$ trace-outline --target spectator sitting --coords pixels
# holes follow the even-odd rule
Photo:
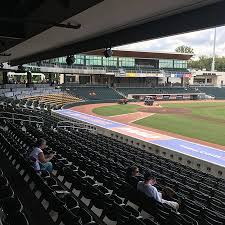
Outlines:
[[[142,180],[144,179],[140,176],[139,172],[139,168],[136,166],[131,166],[133,167],[129,167],[126,172],[126,179],[125,177],[126,182],[133,186],[136,190],[138,182],[141,180]]]
[[[156,200],[157,201],[168,205],[175,209],[177,211],[179,207],[179,205],[178,203],[174,201],[170,201],[162,199],[162,193],[158,192],[157,188],[153,186],[156,184],[156,179],[150,172],[146,172],[144,176],[144,181],[140,181],[137,185],[137,190],[144,193],[147,196]]]
[[[41,138],[37,141],[36,146],[30,154],[30,158],[34,163],[34,169],[37,171],[43,170],[47,171],[51,173],[53,169],[52,163],[50,161],[54,156],[55,154],[52,153],[48,155],[44,155],[43,150],[47,147],[46,142],[47,141],[42,138]]]

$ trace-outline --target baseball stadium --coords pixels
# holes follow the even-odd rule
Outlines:
[[[220,0],[212,1],[185,0],[175,1],[152,1],[142,0],[137,2],[110,0],[76,1],[32,1],[6,1],[2,7],[0,38],[0,225],[194,225],[225,225],[225,72],[216,70],[216,29],[215,29],[212,64],[211,70],[193,70],[189,64],[195,57],[194,53],[122,50],[122,45],[205,29],[219,27],[225,24],[224,10],[225,2]],[[10,8],[12,13],[8,16]]]

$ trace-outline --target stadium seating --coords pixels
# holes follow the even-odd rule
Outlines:
[[[192,88],[188,88],[180,87],[177,88],[173,87],[166,87],[150,88],[127,88],[123,87],[125,88],[117,88],[118,91],[126,95],[131,94],[175,94],[194,93],[199,92],[195,90],[197,89]]]
[[[63,105],[65,104],[72,103],[80,101],[80,99],[74,96],[67,93],[63,93],[61,94],[51,94],[42,96],[38,96],[25,98],[24,99],[26,102],[26,106],[31,107],[31,108],[35,106],[36,107],[38,107],[39,104],[41,108],[45,107],[48,108],[59,108]]]
[[[58,120],[54,118],[47,112],[15,108],[11,105],[3,107],[2,111],[15,112],[45,117],[45,125],[38,129],[35,123],[29,124],[13,123],[6,121],[2,126],[7,126],[9,131],[0,129],[2,144],[0,148],[0,158],[3,153],[24,178],[24,182],[29,183],[32,191],[40,202],[48,203],[42,205],[56,223],[72,224],[105,224],[114,223],[119,225],[132,224],[140,225],[157,224],[206,225],[220,225],[225,224],[225,181],[156,155],[125,144],[111,138],[85,130],[59,129],[57,133],[52,129],[52,125],[56,126]],[[157,176],[159,190],[166,186],[173,188],[177,194],[176,200],[180,202],[180,214],[176,214],[171,208],[146,197],[139,193],[131,186],[125,182],[126,167],[135,164],[139,166],[140,173],[149,170]],[[48,142],[48,152],[54,149],[57,153],[53,160],[54,168],[53,176],[45,172],[39,175],[33,170],[27,158],[28,152],[33,145],[36,139],[41,137],[45,138]],[[55,212],[54,218],[51,215],[51,211]],[[25,125],[26,131],[22,130]]]
[[[203,87],[199,86],[201,87],[196,87],[196,89],[197,89],[201,92],[206,93],[208,95],[215,97],[215,99],[225,99],[225,89],[223,86],[222,88],[216,87]]]
[[[0,212],[1,210],[0,219],[0,224],[15,225],[15,224],[22,225],[29,225],[29,223],[26,216],[23,211],[23,205],[14,192],[7,178],[6,177],[6,173],[5,175],[0,167]]]
[[[31,88],[21,87],[16,85],[15,87],[13,84],[7,84],[9,85],[4,85],[9,88],[0,88],[0,96],[3,97],[10,97],[18,99],[20,99],[31,96],[39,96],[51,94],[57,94],[61,93],[61,90],[54,87],[52,87],[47,84],[37,84],[33,87]]]
[[[70,92],[74,95],[85,99],[92,100],[115,100],[123,98],[123,96],[118,93],[118,92],[111,88],[107,87],[90,86],[86,87],[85,86],[83,87],[78,86],[76,87],[70,88],[71,90]]]
[[[164,68],[162,69],[166,72],[175,73],[190,73],[190,71],[185,68]]]

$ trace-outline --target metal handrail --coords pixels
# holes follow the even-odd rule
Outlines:
[[[29,122],[29,124],[34,123],[42,124],[45,122],[41,121],[37,121],[27,120],[14,118],[6,117],[1,117],[0,115],[0,119],[14,120],[13,121],[14,124],[14,121],[20,121],[25,122]]]
[[[14,115],[25,116],[34,117],[39,118],[43,120],[43,117],[35,116],[31,115],[27,115],[16,113],[4,112],[0,112],[0,114],[5,114],[3,113],[8,114]]]
[[[91,125],[87,123],[87,124],[85,123],[73,121],[74,122],[70,121],[59,121],[57,124],[57,128],[68,128],[79,129],[88,130],[92,130],[90,131],[96,130],[95,126],[91,126]],[[59,125],[64,123],[68,123],[72,125]],[[91,127],[89,128],[85,127],[87,126]],[[81,125],[83,126],[78,126]]]
[[[71,121],[59,121],[57,124],[57,125],[61,123],[69,123],[80,124],[84,124],[86,123],[74,121],[73,122]]]
[[[40,123],[44,124],[44,120],[43,117],[40,117],[31,115],[27,115],[16,113],[5,112],[1,112],[0,115],[3,115],[1,118],[0,116],[0,118],[7,119],[12,119],[14,123],[15,120],[25,121],[30,123],[33,122]],[[30,119],[26,120],[28,119],[15,118],[15,116],[22,116],[26,118],[27,117]],[[40,120],[41,120],[41,122],[39,121],[32,121],[31,118],[36,118]],[[4,114],[7,114],[12,116],[13,117],[8,117],[4,116]]]

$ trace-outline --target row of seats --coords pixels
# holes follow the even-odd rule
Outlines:
[[[173,211],[157,203],[150,204],[150,206],[144,208],[145,210],[152,209],[149,213],[153,219],[152,224],[155,220],[161,224],[167,223],[178,224],[195,224],[197,221],[202,224],[224,224],[223,214],[224,210],[223,199],[224,193],[217,189],[224,187],[224,181],[180,165],[146,152],[125,145],[113,139],[83,131],[69,132],[61,129],[59,133],[49,129],[48,122],[52,119],[49,115],[49,120],[40,132],[32,126],[26,125],[27,133],[36,138],[43,137],[48,140],[51,147],[59,153],[54,159],[55,173],[56,177],[62,182],[73,183],[72,188],[80,191],[78,197],[82,198],[85,196],[93,202],[89,206],[95,203],[98,207],[96,195],[97,190],[102,192],[100,196],[110,195],[110,189],[114,193],[109,196],[119,202],[117,196],[121,199],[123,204],[129,200],[138,206],[140,211],[142,210],[144,205],[140,202],[141,196],[134,199],[134,191],[124,180],[126,167],[135,163],[139,165],[141,173],[150,168],[159,178],[159,188],[165,185],[177,188],[178,198],[181,202],[181,216],[175,215]],[[110,218],[118,222],[118,214],[121,216],[119,212],[124,211],[118,206],[120,210],[116,210],[116,218]],[[101,206],[107,204],[108,200],[100,199]],[[20,138],[27,142],[28,139],[22,133]],[[203,190],[207,189],[207,185],[210,186],[208,194],[204,194]],[[209,196],[210,204],[204,201],[205,196]],[[110,217],[105,209],[103,216]],[[187,189],[191,189],[193,197],[191,196]],[[214,194],[213,198],[211,192],[214,188]],[[127,221],[130,217],[124,215]],[[125,215],[129,211],[125,208]],[[172,218],[177,218],[172,223]],[[101,183],[95,189],[96,184]],[[202,190],[196,190],[199,186]],[[185,179],[186,184],[182,185]],[[130,208],[126,204],[124,207]],[[148,219],[145,223],[150,223]],[[138,221],[142,223],[143,219]],[[134,219],[138,219],[137,215]]]
[[[106,162],[105,163],[101,163],[101,164],[106,166],[110,166],[110,160],[106,160],[112,157],[112,155],[106,155],[105,157],[100,159],[99,161],[98,159],[98,163],[102,162]],[[196,206],[196,208],[201,209],[202,209],[203,212],[203,208],[205,208],[206,207],[198,206],[198,205],[197,201],[199,200],[194,198],[193,202],[191,201],[189,201],[190,205]],[[126,165],[124,159],[124,161],[120,163],[122,164],[117,165],[118,168],[120,166],[121,169],[121,165]],[[124,176],[125,171],[122,172],[122,174],[120,170],[121,175],[121,179],[120,177],[121,180]],[[96,155],[89,155],[89,158],[96,158]],[[103,153],[106,152],[106,148],[104,148],[104,149],[101,153],[101,154],[105,154]],[[220,212],[222,213],[224,209],[224,205],[223,208],[220,208]],[[102,148],[100,146],[102,145],[98,145],[97,149],[98,149]],[[118,174],[118,169],[114,172]],[[121,155],[119,154],[116,156],[118,157]],[[159,176],[159,173],[157,173],[155,174]],[[110,170],[113,170],[111,169],[113,168],[109,167]],[[84,149],[82,149],[82,152],[84,152]],[[113,151],[111,151],[111,154],[113,154]],[[196,215],[196,219],[198,216],[199,215]],[[86,141],[86,146],[87,144],[87,139]],[[218,209],[219,207],[219,202],[218,204]],[[90,149],[87,151],[90,152]],[[200,213],[200,209],[198,212]],[[81,142],[81,140],[78,141]],[[93,142],[92,145],[93,147]],[[128,162],[131,163],[133,162]],[[114,149],[115,151],[115,148]],[[102,175],[102,172],[101,173]],[[200,195],[201,197],[201,194]]]
[[[23,211],[23,206],[21,202],[15,193],[10,184],[7,178],[3,172],[1,168],[0,171],[0,224],[7,225],[29,225],[29,223]]]
[[[4,144],[1,148],[2,152],[8,157],[11,162],[20,173],[24,179],[29,185],[31,190],[36,197],[40,204],[46,211],[52,219],[55,224],[60,224],[61,222],[65,225],[70,224],[74,225],[91,224],[95,225],[93,218],[83,207],[79,205],[78,201],[63,187],[59,183],[56,179],[46,172],[47,173],[37,174],[34,170],[28,161],[24,157],[25,152],[30,148],[26,145],[23,145],[23,148],[18,150],[14,147],[18,147],[17,138],[14,134],[12,138],[8,135],[4,135]],[[22,151],[19,150],[24,150],[22,155]],[[16,138],[16,141],[12,139]],[[19,225],[24,225],[22,224],[16,224]]]
[[[114,208],[114,201],[113,203],[113,207],[109,208],[103,212],[105,213],[101,214],[105,216],[103,217],[108,217],[112,220],[117,220],[118,215],[119,211],[121,213],[127,212],[128,209],[132,210],[137,213],[136,214],[136,215],[138,214],[139,216],[139,212],[137,211],[136,211],[130,207],[126,206],[126,212],[125,210],[124,212],[125,208],[121,205],[117,205],[117,210],[115,210],[115,212],[112,216],[112,208]],[[17,140],[17,139],[11,132],[7,138],[7,140],[10,140],[10,137],[12,137],[12,140]],[[129,215],[130,216],[129,219],[130,221],[134,220],[134,222],[136,221],[135,217],[134,217],[129,214],[132,214],[128,212],[127,216]],[[23,135],[25,134],[22,134],[22,136],[26,141],[29,140],[28,142],[29,144],[31,143],[29,138]],[[104,192],[102,191],[107,190],[106,188],[104,189],[102,185],[98,187],[101,189],[98,191]],[[104,204],[102,202],[101,197],[98,201],[100,205]],[[98,206],[98,203],[94,201],[93,200],[93,205]],[[76,187],[78,188],[79,185],[77,183],[79,179],[75,182]],[[60,160],[56,160],[59,161],[60,163]],[[128,217],[123,218],[125,219]],[[33,130],[33,128],[30,129]],[[120,202],[122,202],[121,199]],[[18,131],[17,134],[18,136]],[[20,127],[16,127],[18,128]],[[14,128],[13,130],[15,130]],[[16,129],[18,130],[20,129]],[[24,151],[24,148],[23,149]],[[32,177],[33,179],[33,176]],[[90,182],[90,179],[89,180]],[[117,200],[118,202],[118,199]]]
[[[217,99],[225,99],[225,87],[220,87],[222,88],[216,87],[197,87],[197,89],[201,92],[208,94],[206,95],[214,96],[216,100]]]
[[[171,87],[153,88],[150,87],[146,88],[130,88],[132,87],[127,88],[123,87],[125,88],[117,88],[118,91],[126,95],[131,94],[182,94],[193,93],[197,93],[196,89],[194,88],[188,88],[180,87],[174,88],[176,87]]]
[[[53,94],[42,96],[29,97],[24,99],[23,98],[24,105],[25,103],[27,107],[31,108],[36,107],[52,109],[59,108],[65,104],[73,103],[75,102],[79,102],[80,100],[80,99],[74,96],[67,93],[63,93],[61,94]]]
[[[79,185],[77,183],[75,187],[79,189]],[[68,177],[71,177],[71,173],[70,176]],[[60,168],[60,167],[59,166],[59,168]],[[80,179],[79,178],[79,180],[80,180]],[[90,194],[89,193],[89,195],[90,195]]]
[[[4,97],[0,97],[0,102],[2,103],[6,102],[6,103],[11,105],[15,107],[20,106],[18,107],[24,108],[40,110],[47,110],[56,109],[60,109],[63,105],[80,101],[80,99],[69,94],[53,94],[49,95],[43,96],[38,96],[20,99],[15,99]]]
[[[84,198],[92,200],[88,205],[90,209],[96,206],[98,209],[102,209],[102,213],[98,216],[102,219],[107,218],[113,221],[119,221],[121,225],[123,224],[127,224],[127,220],[132,221],[136,224],[136,218],[141,214],[130,206],[122,204],[122,200],[120,198],[113,194],[109,196],[106,194],[109,194],[108,189],[101,185],[97,185],[91,177],[85,176],[84,172],[77,170],[74,166],[74,172],[73,176],[69,176],[70,180],[73,178],[72,187],[81,192],[76,196],[80,199]],[[48,177],[47,183],[41,191],[44,195],[44,199],[48,201],[52,211],[53,210],[59,214],[61,219],[65,217],[61,213],[61,208],[65,202],[63,201],[56,201],[56,197],[50,196],[45,196],[49,193],[54,191],[61,194],[62,190],[59,187],[56,182]],[[59,155],[55,161],[55,165],[57,169],[57,164],[61,164],[66,160]],[[17,140],[17,136],[9,131],[9,135],[7,136],[7,140],[12,137],[11,141]],[[22,168],[24,169],[26,166],[22,161],[22,157],[17,159],[17,163],[23,164]],[[30,174],[33,181],[36,177],[40,182],[39,176],[34,174]],[[10,156],[14,153],[6,153],[12,161],[15,158]],[[61,170],[57,171],[56,176],[59,178],[61,174]],[[75,214],[77,210],[73,207],[71,210],[72,214]],[[61,168],[62,170],[62,165],[58,165],[58,169]],[[64,218],[62,222],[67,224]],[[67,218],[71,220],[71,216],[70,218],[67,214]],[[77,176],[77,180],[75,177],[75,172]],[[118,218],[119,214],[121,217],[120,219]],[[46,193],[44,192],[45,190],[49,192]],[[57,197],[62,200],[62,197]],[[109,204],[105,205],[106,201]],[[62,178],[60,182],[63,182]],[[12,145],[12,142],[9,144]]]
[[[73,95],[78,96],[80,96],[86,99],[95,100],[103,100],[120,99],[124,97],[118,93],[118,92],[111,88],[107,87],[98,87],[94,86],[92,87],[70,87],[70,91]]]

